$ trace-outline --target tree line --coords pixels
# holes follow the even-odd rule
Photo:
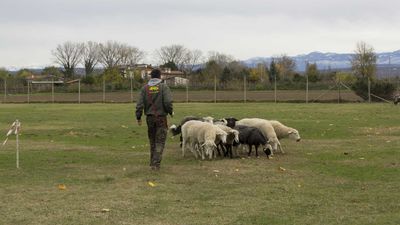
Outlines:
[[[368,78],[373,83],[372,87],[378,93],[377,89],[388,89],[386,96],[394,92],[395,88],[382,81],[376,80],[376,65],[377,57],[372,46],[362,42],[358,42],[351,60],[352,72],[323,72],[318,70],[316,63],[307,63],[305,72],[301,74],[295,71],[296,65],[295,61],[287,55],[282,55],[274,58],[268,62],[261,62],[253,67],[246,66],[242,62],[227,54],[212,51],[205,54],[200,50],[188,48],[182,45],[174,44],[158,48],[152,54],[153,60],[157,62],[159,66],[182,71],[193,84],[197,83],[218,82],[219,86],[238,85],[246,76],[248,83],[273,83],[278,81],[291,84],[295,83],[316,82],[323,80],[333,80],[349,83],[360,96],[364,96]],[[136,65],[144,61],[148,54],[137,47],[115,41],[108,41],[104,43],[99,43],[91,41],[81,43],[68,41],[58,45],[51,52],[55,63],[63,69],[56,67],[46,67],[41,74],[51,74],[57,77],[62,77],[66,80],[77,78],[75,72],[78,66],[84,67],[85,73],[83,83],[91,84],[101,82],[100,77],[110,82],[115,86],[121,86],[123,79],[120,68],[127,67],[134,69]],[[29,70],[23,69],[17,73],[17,77],[26,77],[31,74]],[[6,77],[7,71],[0,69],[0,78]],[[139,82],[144,82],[137,73],[135,79]],[[102,68],[100,73],[94,73],[97,67]]]

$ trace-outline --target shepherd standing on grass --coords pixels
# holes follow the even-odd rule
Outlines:
[[[136,107],[136,117],[138,125],[141,126],[142,122],[141,119],[143,112],[146,114],[146,120],[148,128],[148,135],[150,143],[150,166],[152,170],[159,170],[163,152],[165,145],[168,130],[167,119],[167,114],[173,115],[173,111],[172,96],[169,88],[161,79],[161,72],[158,68],[151,71],[151,78],[147,84],[142,87]]]

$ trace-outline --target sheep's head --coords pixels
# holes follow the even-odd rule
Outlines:
[[[215,126],[214,127],[216,130],[216,136],[215,138],[220,140],[223,142],[221,143],[226,143],[226,141],[228,133],[219,128],[220,127]]]
[[[290,129],[292,130],[288,131],[289,138],[297,141],[298,143],[301,139],[299,132],[295,129]]]
[[[227,117],[229,118],[224,118],[227,122],[227,126],[232,128],[235,127],[236,123],[236,121],[238,121],[237,119],[232,117]]]
[[[272,146],[270,144],[266,144],[268,145],[264,146],[263,150],[264,152],[267,156],[269,158],[270,155],[272,155]]]
[[[228,122],[223,118],[221,119],[214,119],[213,122],[215,124],[221,124],[226,126]]]
[[[213,124],[213,122],[214,118],[209,116],[205,117],[203,117],[204,122],[207,122]]]
[[[206,155],[208,155],[210,159],[213,157],[213,154],[217,146],[216,146],[214,142],[206,142],[201,145],[201,146],[203,149]]]
[[[279,140],[276,138],[270,138],[272,139],[268,140],[267,144],[271,146],[271,148],[275,153],[278,149],[278,146]]]

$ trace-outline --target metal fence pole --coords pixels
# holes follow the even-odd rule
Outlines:
[[[368,102],[371,103],[371,84],[369,76],[368,79]]]
[[[28,88],[27,86],[28,93],[27,97],[28,105],[30,102],[30,81],[28,80],[27,84]]]
[[[309,93],[309,85],[308,74],[306,71],[306,103],[308,103]]]
[[[190,102],[189,101],[189,81],[187,78],[186,83],[186,103]]]
[[[218,102],[217,101],[217,95],[216,93],[217,89],[217,83],[216,74],[214,74],[214,103]]]
[[[81,102],[81,81],[79,78],[78,83],[78,104],[82,103]]]
[[[103,103],[105,103],[105,75],[103,75]]]
[[[246,87],[246,75],[244,75],[244,103],[246,103],[247,96],[246,95],[246,90],[247,92]]]
[[[341,85],[340,76],[338,76],[338,103],[340,103],[341,99]]]
[[[274,81],[274,98],[276,104],[277,101],[277,83],[276,74],[275,72]]]
[[[52,78],[52,103],[54,103],[54,78]]]
[[[5,77],[4,79],[4,103],[6,103],[7,99],[7,81]]]
[[[133,79],[131,74],[130,76],[130,88],[131,102],[133,102]]]

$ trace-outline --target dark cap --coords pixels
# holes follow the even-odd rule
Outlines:
[[[161,76],[161,71],[158,69],[153,69],[150,74],[151,76],[151,78],[160,78]]]

